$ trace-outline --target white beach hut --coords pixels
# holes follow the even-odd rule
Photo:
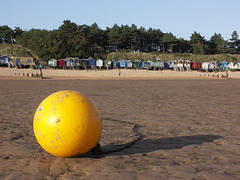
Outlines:
[[[240,70],[240,62],[238,62],[236,63],[237,69],[238,70]]]
[[[207,71],[205,72],[210,71],[217,71],[215,70],[219,69],[218,63],[216,61],[213,61],[209,62],[203,62],[202,65],[202,70]]]
[[[183,67],[184,65],[184,69],[188,70],[186,71],[191,71],[191,61],[189,60],[184,60],[183,65],[184,63]]]
[[[103,60],[99,59],[96,61],[96,68],[97,66],[100,70],[103,66]]]
[[[57,66],[57,60],[55,59],[50,59],[48,62],[48,66],[52,68],[56,68]]]
[[[203,62],[202,65],[202,70],[207,71],[209,70],[209,62]]]
[[[239,63],[235,63],[231,62],[228,64],[228,68],[233,70],[237,70],[239,67]]]
[[[231,69],[235,70],[236,68],[234,63],[232,62],[231,61],[228,65],[228,68]]]
[[[128,68],[132,68],[133,66],[133,64],[131,60],[126,60],[126,67]]]
[[[160,69],[158,70],[163,70],[164,66],[164,62],[160,60],[156,60],[156,68]]]
[[[179,60],[178,60],[176,65],[179,71],[184,71],[183,60],[181,59]]]

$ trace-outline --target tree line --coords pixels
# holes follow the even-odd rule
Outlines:
[[[154,29],[150,28],[146,30],[143,26],[139,28],[133,24],[131,26],[114,24],[111,28],[107,27],[104,31],[95,23],[89,26],[87,25],[79,25],[69,20],[64,20],[62,25],[56,30],[33,29],[29,30],[23,30],[19,27],[12,29],[6,25],[4,26],[0,26],[0,43],[12,43],[20,45],[30,49],[41,59],[46,61],[52,58],[58,59],[70,56],[84,58],[91,56],[97,58],[101,57],[101,55],[111,52],[123,51],[128,52],[148,52],[175,53],[211,54],[240,54],[240,40],[237,31],[233,31],[229,40],[225,40],[219,32],[219,34],[215,33],[208,41],[199,32],[193,32],[190,37],[190,40],[186,40],[182,38],[178,38],[171,33],[164,33],[159,29]]]

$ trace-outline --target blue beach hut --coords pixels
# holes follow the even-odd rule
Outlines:
[[[142,68],[145,69],[149,69],[150,65],[150,62],[146,61],[147,62],[142,62]]]
[[[92,57],[89,57],[87,63],[88,66],[95,66],[96,64],[95,58],[94,60]]]
[[[9,67],[13,66],[13,63],[11,62],[9,57],[7,56],[0,56],[0,66],[5,66]]]
[[[121,68],[125,68],[126,66],[126,61],[124,60],[119,61],[117,63],[117,67]]]
[[[225,70],[228,66],[227,62],[226,61],[222,61],[218,63],[218,65],[221,70]]]
[[[118,67],[117,66],[117,60],[113,60],[111,63],[111,67],[114,68]]]
[[[172,68],[171,64],[173,63],[171,61],[167,61],[166,63],[166,67],[170,69],[171,68]]]

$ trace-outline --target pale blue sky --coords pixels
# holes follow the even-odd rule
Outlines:
[[[79,25],[85,24],[90,25],[96,22],[101,29],[106,29],[106,27],[111,27],[116,23],[119,25],[129,25],[134,24],[138,27],[144,26],[147,30],[150,27],[162,30],[164,33],[171,32],[177,37],[181,37],[185,39],[189,39],[192,33],[196,31],[209,40],[214,33],[221,33],[225,40],[231,38],[231,34],[235,29],[240,36],[240,0],[0,0],[1,9],[0,22],[0,26],[7,25],[12,28],[17,27],[27,30],[34,28],[39,29],[45,29],[49,30],[56,29],[63,24],[63,20],[68,19]]]

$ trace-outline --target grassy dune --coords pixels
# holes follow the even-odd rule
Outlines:
[[[154,53],[143,53],[125,52],[112,52],[114,53],[110,53],[106,54],[104,58],[107,59],[112,60],[116,59],[117,60],[123,59],[136,60],[145,61],[150,59],[153,58],[157,59],[158,58],[165,62],[176,59],[182,59],[189,60],[192,62],[197,61],[201,62],[210,61],[219,61],[236,62],[240,62],[240,55],[224,54],[209,55],[189,54],[181,54],[177,53],[173,54]]]
[[[105,60],[105,59],[112,60],[119,60],[123,59],[128,60],[135,60],[146,61],[152,58],[156,58],[155,59],[159,58],[165,62],[176,59],[180,59],[189,60],[192,62],[197,61],[201,62],[210,61],[219,61],[236,62],[240,62],[240,55],[234,54],[223,54],[209,55],[189,54],[181,54],[177,53],[173,54],[165,54],[157,52],[147,53],[124,52],[123,52],[111,52],[113,53],[101,54],[100,54],[93,58],[99,59],[97,58],[100,57]],[[15,56],[21,56],[25,57],[29,56],[29,52],[35,57],[37,58],[36,54],[30,50],[19,45],[5,44],[0,44],[0,55]],[[41,60],[45,61],[49,60],[43,59]],[[84,57],[87,58],[89,57]]]
[[[12,56],[18,56],[27,57],[30,55],[25,51],[23,50],[26,49],[19,45],[7,44],[0,44],[0,55],[6,55],[11,57]]]

